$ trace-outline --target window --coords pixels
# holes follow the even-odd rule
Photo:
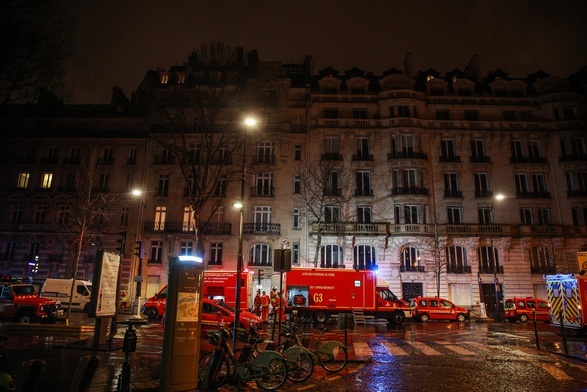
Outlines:
[[[410,117],[410,107],[408,106],[398,106],[397,109],[398,113],[398,117]]]
[[[474,175],[475,193],[475,197],[490,197],[489,188],[489,177],[487,173],[475,173]]]
[[[353,119],[366,119],[368,118],[368,114],[366,109],[354,109],[353,112]]]
[[[213,221],[218,224],[224,223],[224,214],[225,210],[223,206],[219,206],[214,213]]]
[[[460,196],[459,188],[458,175],[457,173],[446,173],[445,172],[444,177],[445,197],[456,197]]]
[[[67,173],[66,178],[65,187],[65,191],[68,192],[74,192],[76,189],[76,174],[74,173]]]
[[[514,158],[518,160],[522,159],[524,156],[522,140],[515,140],[510,143],[511,153],[512,158]]]
[[[30,177],[30,173],[28,172],[20,172],[19,175],[17,185],[17,187],[23,189],[27,189],[29,184]]]
[[[421,258],[419,250],[414,247],[409,246],[404,248],[401,254],[401,262],[400,271],[417,271],[424,272],[424,267],[421,263]]]
[[[532,179],[533,189],[537,196],[544,195],[547,193],[546,178],[545,174],[543,173],[532,174]]]
[[[294,150],[294,160],[299,161],[301,160],[301,145],[295,145]]]
[[[451,119],[450,116],[450,111],[446,110],[437,110],[435,114],[436,116],[436,120],[439,120],[448,121]]]
[[[512,111],[504,111],[503,114],[503,120],[506,121],[516,121],[516,113]]]
[[[476,111],[466,110],[464,113],[464,119],[467,121],[479,121],[479,113]]]
[[[294,193],[297,194],[301,193],[301,176],[297,175],[295,176],[294,177]]]
[[[58,220],[58,224],[67,224],[69,220],[70,214],[71,211],[70,206],[60,206],[59,209]]]
[[[442,139],[441,142],[441,159],[444,161],[453,161],[456,157],[456,150],[454,140],[450,139]]]
[[[292,263],[298,265],[299,265],[300,261],[300,243],[298,242],[294,242],[292,245]]]
[[[217,180],[215,187],[214,193],[214,197],[226,197],[227,183],[227,178],[225,177],[219,177]]]
[[[14,259],[14,255],[16,247],[16,242],[14,241],[10,241],[6,242],[4,253],[2,255],[2,259],[7,261],[11,261]]]
[[[338,171],[334,171],[330,170],[332,171],[328,171],[327,175],[326,184],[325,195],[330,196],[335,196],[340,195],[340,190],[338,184]]]
[[[169,177],[171,177],[167,174],[161,174],[163,175],[159,175],[157,188],[156,193],[157,196],[168,196],[169,186]]]
[[[47,206],[45,205],[38,205],[37,208],[35,218],[35,223],[37,223],[41,224],[45,222],[45,219],[47,211]]]
[[[221,265],[222,263],[222,259],[223,243],[221,242],[212,242],[210,248],[210,259],[209,264],[214,265]]]
[[[186,232],[187,231],[194,231],[194,225],[193,214],[190,206],[184,206],[183,215],[182,227],[182,231]]]
[[[339,154],[340,152],[340,141],[339,137],[325,137],[324,142],[324,148],[325,154]]]
[[[356,174],[356,187],[355,196],[372,196],[372,190],[370,184],[370,171],[358,171]]]
[[[255,181],[254,196],[273,196],[273,173],[256,173],[255,176]]]
[[[446,248],[447,268],[447,273],[470,273],[471,271],[469,266],[468,266],[466,249],[461,246],[450,246]]]
[[[369,160],[370,156],[369,142],[369,138],[367,137],[358,137],[357,140],[357,159],[360,160]]]
[[[256,232],[269,232],[270,227],[269,226],[272,221],[272,207],[268,206],[253,206],[253,221]]]
[[[321,252],[320,256],[321,262],[321,268],[337,268],[343,264],[343,250],[341,246],[334,244],[329,244],[321,247]]]
[[[293,228],[296,229],[300,229],[300,218],[301,220],[300,213],[300,209],[298,208],[294,208],[293,211]]]
[[[537,273],[541,274],[546,273],[556,273],[556,268],[554,260],[550,255],[550,253],[547,248],[540,246],[532,247],[530,251],[531,271],[533,273]]]
[[[201,145],[199,144],[191,144],[189,150],[189,154],[188,156],[190,160],[190,163],[199,164],[201,161]]]
[[[227,143],[222,143],[219,148],[218,153],[218,162],[221,163],[230,163],[229,156],[229,147]]]
[[[479,224],[484,225],[488,225],[493,224],[493,209],[490,207],[481,207],[479,208],[478,209],[478,214]]]
[[[268,141],[263,141],[256,144],[256,153],[255,157],[256,159],[256,163],[273,163],[273,144]]]
[[[113,150],[115,149],[111,148],[105,148],[104,150],[102,162],[101,163],[105,165],[110,165],[114,163]]]
[[[191,242],[181,242],[180,245],[180,255],[184,256],[187,255],[192,255],[193,247],[193,243]]]
[[[41,188],[44,189],[50,189],[51,187],[53,177],[53,173],[49,172],[46,172],[42,174]]]
[[[98,189],[101,191],[108,191],[109,175],[110,174],[104,173],[100,175]]]
[[[129,155],[127,159],[127,164],[130,165],[135,165],[137,160],[137,157],[138,153],[137,148],[130,148],[129,153]]]
[[[376,258],[375,247],[368,245],[357,245],[354,249],[354,269],[365,270],[365,269],[369,270],[376,265]]]
[[[419,220],[419,206],[417,205],[410,205],[406,204],[405,206],[404,204],[404,223],[407,224],[416,224],[420,223]]]
[[[162,263],[162,258],[163,242],[161,241],[152,241],[151,244],[151,250],[150,254],[149,263]]]
[[[266,244],[254,244],[250,249],[250,264],[258,266],[272,266],[272,252],[270,246]]]
[[[417,188],[418,184],[417,183],[418,178],[416,169],[404,169],[403,172],[403,185],[405,189],[412,189]]]
[[[130,208],[127,206],[123,206],[122,208],[121,206],[120,221],[120,225],[123,226],[129,225],[128,224],[130,212]]]
[[[165,228],[166,211],[166,207],[164,206],[157,206],[156,208],[155,215],[154,230],[159,231],[163,231]]]
[[[324,209],[324,221],[327,223],[335,223],[340,221],[340,207],[338,206],[325,206]]]
[[[585,140],[584,138],[575,137],[571,137],[571,148],[573,156],[580,157],[584,157],[586,153]]]
[[[128,173],[126,176],[125,185],[125,189],[130,192],[131,191],[132,191],[134,183],[134,177],[133,173]]]
[[[483,140],[472,140],[470,144],[471,144],[471,152],[472,160],[475,162],[484,162],[486,157],[485,153],[484,144]]]
[[[372,219],[372,211],[371,207],[367,206],[358,206],[357,209],[357,222],[362,223],[371,223]]]
[[[405,134],[403,134],[401,138],[402,140],[402,151],[404,154],[404,156],[410,156],[415,150],[415,139],[413,135]]]
[[[524,173],[522,174],[515,174],[515,180],[516,194],[519,195],[527,195],[529,192],[529,190],[528,175]]]
[[[481,273],[502,273],[502,269],[499,264],[499,259],[498,252],[497,248],[491,246],[483,246],[478,249],[479,269]]]
[[[520,208],[520,221],[522,225],[532,225],[534,224],[533,215],[533,209],[531,208]]]
[[[65,164],[79,164],[80,162],[80,149],[78,148],[72,148],[70,151],[70,155],[68,159],[67,157],[64,161]]]
[[[447,208],[447,213],[448,223],[451,224],[462,224],[462,208],[460,207],[454,207],[450,206],[448,207]]]
[[[167,84],[169,80],[169,78],[168,74],[161,74],[160,79],[160,83],[163,84]]]
[[[338,109],[334,108],[325,108],[324,111],[324,118],[327,119],[337,119],[338,117]]]
[[[12,218],[11,219],[11,223],[21,223],[22,219],[23,212],[24,210],[24,206],[22,205],[15,205],[13,208]]]
[[[577,207],[572,207],[572,211],[573,223],[576,226],[583,226],[587,225],[587,206],[575,206]]]

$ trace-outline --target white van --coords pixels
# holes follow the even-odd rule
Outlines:
[[[45,281],[41,291],[41,297],[50,298],[61,302],[61,307],[67,309],[69,306],[69,300],[71,292],[72,279],[58,279],[50,278]],[[90,300],[92,283],[90,281],[80,280],[75,280],[75,284],[76,286],[73,291],[73,298],[71,302],[71,309],[87,312]]]

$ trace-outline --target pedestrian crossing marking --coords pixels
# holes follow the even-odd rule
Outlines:
[[[393,356],[403,356],[408,355],[408,353],[400,348],[395,344],[391,342],[382,342],[383,346],[387,349],[388,353]]]
[[[461,355],[468,356],[474,356],[478,354],[459,346],[451,344],[448,344],[444,346],[444,347],[457,353]]]
[[[540,366],[554,377],[556,380],[561,381],[566,381],[573,380],[573,378],[572,378],[559,368],[553,365],[545,363],[536,363]]]
[[[416,348],[422,352],[423,354],[432,356],[433,355],[442,355],[440,352],[430,347],[423,343],[414,341],[412,342],[406,342],[408,343]]]

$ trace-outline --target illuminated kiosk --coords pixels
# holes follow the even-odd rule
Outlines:
[[[171,258],[170,262],[165,320],[163,342],[160,391],[196,391],[198,380],[198,367],[200,343],[202,292],[204,271],[201,258],[193,256],[179,256]]]

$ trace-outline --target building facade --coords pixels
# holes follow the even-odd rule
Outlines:
[[[233,87],[221,114],[211,120],[195,108],[203,101],[193,95],[202,84],[202,70],[193,56],[182,66],[149,72],[129,102],[115,89],[112,103],[80,112],[82,106],[58,105],[49,109],[41,101],[36,109],[5,108],[2,128],[0,245],[3,273],[30,275],[29,262],[38,257],[37,278],[72,276],[72,258],[58,235],[59,212],[67,206],[63,195],[72,179],[71,157],[98,154],[98,192],[116,197],[106,208],[106,219],[94,229],[77,271],[78,277],[91,278],[96,247],[115,249],[126,232],[121,290],[135,293],[134,276],[143,276],[142,297],[150,296],[165,284],[170,256],[200,253],[209,269],[235,270],[239,244],[239,210],[232,207],[244,186],[243,256],[247,272],[255,275],[255,282],[267,290],[274,284],[273,251],[286,247],[292,250],[294,267],[374,269],[389,283],[393,292],[407,299],[419,295],[442,296],[468,308],[486,302],[490,313],[505,296],[535,296],[546,298],[543,274],[578,272],[576,253],[587,246],[587,68],[565,78],[540,72],[516,79],[499,70],[482,77],[478,57],[474,56],[463,71],[415,71],[409,54],[402,70],[390,69],[378,76],[355,68],[342,73],[332,68],[312,72],[310,57],[301,64],[261,62],[254,51],[219,73],[241,76],[222,85]],[[201,178],[211,176],[210,195],[201,206],[196,203],[205,189]],[[244,114],[258,117],[260,125],[247,131],[242,124]],[[137,200],[129,194],[137,187],[143,191]],[[142,252],[135,252],[132,243],[142,241]],[[45,222],[50,210],[57,219],[51,224]]]

